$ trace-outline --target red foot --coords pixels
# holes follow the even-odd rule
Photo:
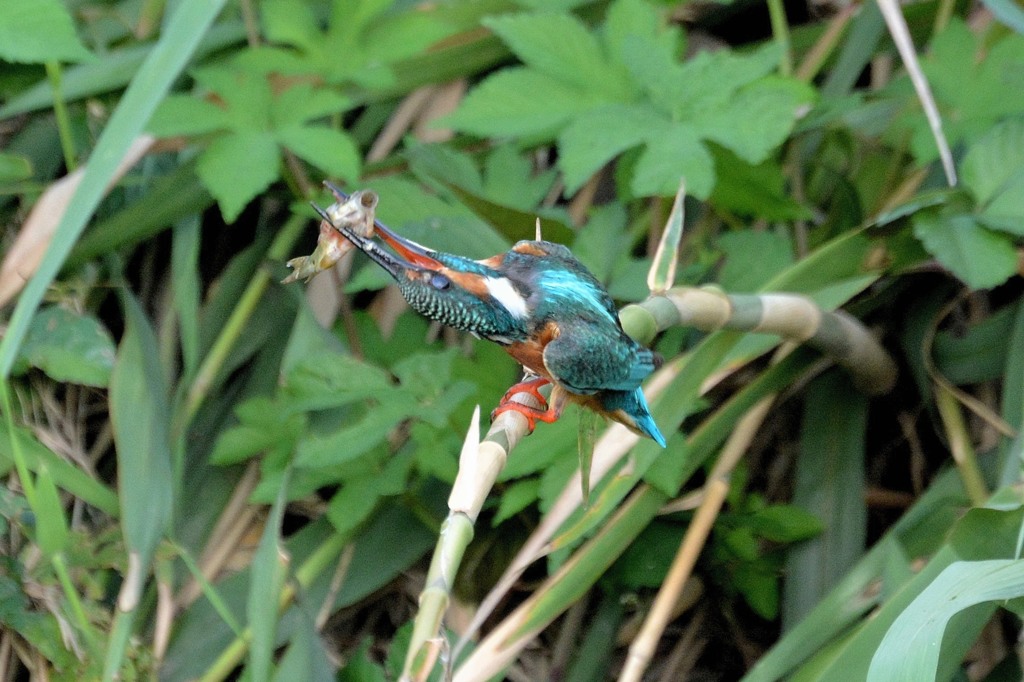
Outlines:
[[[516,411],[525,417],[528,423],[528,433],[532,433],[535,428],[537,419],[551,424],[558,419],[561,413],[561,405],[554,405],[548,406],[548,402],[543,395],[539,392],[539,388],[549,383],[549,379],[541,376],[515,384],[505,393],[498,406],[491,414],[492,421],[499,415],[508,411]],[[526,393],[536,399],[544,408],[534,408],[513,400],[512,397],[521,393]]]

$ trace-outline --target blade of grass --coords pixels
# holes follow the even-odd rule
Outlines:
[[[118,676],[125,656],[133,622],[155,549],[171,517],[174,483],[171,476],[171,458],[169,428],[170,415],[168,389],[159,360],[158,345],[155,334],[136,299],[126,289],[121,292],[126,324],[110,383],[110,411],[117,453],[123,531],[128,555],[128,568],[117,601],[117,609],[104,667],[104,680],[111,680]]]
[[[0,345],[0,379],[8,378],[19,348],[27,332],[29,324],[43,297],[99,203],[120,161],[138,136],[175,79],[180,73],[224,4],[225,0],[183,0],[168,23],[166,30],[133,79],[101,135],[86,167],[82,181],[74,195],[71,204],[74,209],[65,213],[39,268],[22,293]]]
[[[252,576],[247,608],[251,638],[247,671],[253,682],[267,682],[271,676],[279,607],[279,598],[287,576],[288,556],[281,545],[280,540],[281,523],[287,498],[287,489],[291,471],[290,466],[284,474],[282,483],[268,518],[251,567]]]

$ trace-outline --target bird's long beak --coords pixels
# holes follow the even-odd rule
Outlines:
[[[317,213],[357,247],[395,278],[397,279],[408,271],[439,271],[445,266],[433,256],[435,252],[413,241],[403,238],[374,218],[374,231],[396,252],[397,256],[381,249],[371,238],[362,236],[343,224],[335,224],[328,213],[317,205],[312,204]],[[349,196],[331,183],[324,183],[340,200],[346,200]]]

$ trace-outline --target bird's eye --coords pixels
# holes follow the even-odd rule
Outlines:
[[[439,273],[432,273],[428,280],[429,284],[434,288],[438,290],[446,290],[450,285],[450,280],[445,276]]]

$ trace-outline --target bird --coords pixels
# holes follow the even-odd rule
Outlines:
[[[422,316],[498,344],[525,369],[524,379],[510,388],[491,417],[512,409],[525,417],[531,434],[539,420],[550,424],[560,417],[567,402],[576,402],[665,447],[666,442],[652,416],[640,385],[661,361],[656,354],[624,333],[611,297],[597,278],[563,245],[539,239],[518,241],[509,251],[480,260],[433,250],[401,236],[377,220],[371,234],[361,234],[342,223],[334,226],[343,236],[393,277],[407,303]],[[533,395],[542,407],[532,407],[510,399],[519,392]],[[340,201],[348,196],[335,186],[325,183]],[[551,383],[551,394],[546,400],[538,389]],[[321,217],[331,223],[329,214],[314,204]],[[372,239],[378,235],[393,253]]]

